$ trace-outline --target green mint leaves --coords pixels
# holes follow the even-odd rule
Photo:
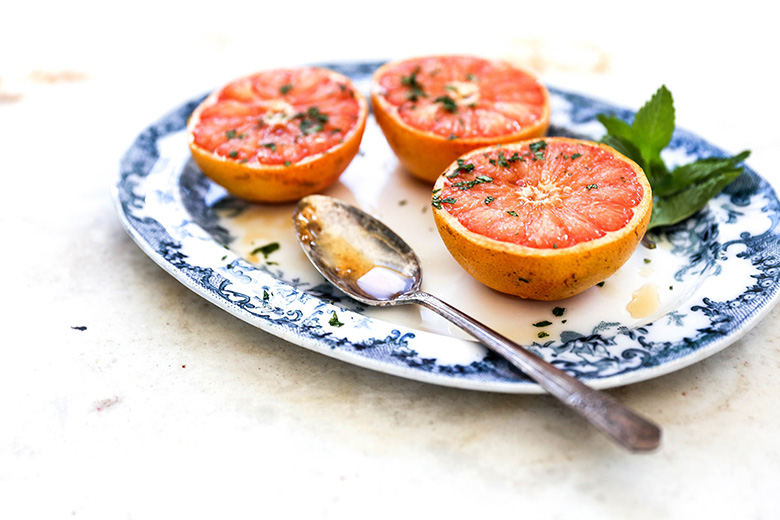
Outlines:
[[[661,152],[670,143],[675,126],[675,112],[672,95],[665,86],[661,86],[651,98],[636,114],[631,125],[613,115],[601,114],[596,116],[608,132],[601,140],[638,163],[645,173],[653,190],[653,211],[648,229],[678,223],[699,211],[710,199],[718,194],[744,171],[744,167],[738,166],[751,154],[748,150],[729,158],[704,158],[669,170],[661,157]]]

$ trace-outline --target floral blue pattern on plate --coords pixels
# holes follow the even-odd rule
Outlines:
[[[660,246],[654,250],[640,249],[618,275],[572,299],[554,304],[519,301],[493,293],[468,279],[444,256],[428,222],[430,189],[410,180],[395,162],[372,119],[359,155],[330,194],[347,199],[378,215],[405,238],[411,238],[433,280],[430,293],[439,289],[485,315],[477,316],[508,335],[557,366],[601,389],[645,380],[688,366],[725,348],[758,322],[777,300],[780,271],[778,223],[780,204],[770,185],[750,168],[702,211],[690,219],[651,235]],[[426,316],[395,315],[365,308],[334,290],[297,258],[291,224],[292,206],[263,207],[236,200],[203,176],[191,160],[184,131],[187,118],[202,98],[184,103],[142,132],[123,157],[113,192],[118,212],[129,234],[147,255],[187,287],[231,314],[290,342],[363,367],[411,379],[455,387],[512,393],[540,393],[540,387],[477,343],[433,323]],[[604,132],[595,115],[608,111],[629,120],[634,113],[572,92],[551,88],[553,119],[549,133],[598,140]],[[722,156],[726,153],[685,130],[677,129],[665,158],[669,163],[705,156]],[[367,91],[371,75],[379,63],[326,65],[350,76],[363,91]],[[286,256],[272,262],[257,252],[258,243],[240,239],[240,235],[255,233],[262,241],[283,243]],[[626,311],[642,290],[648,291],[652,309],[639,317]],[[376,177],[366,179],[368,172],[379,171]]]

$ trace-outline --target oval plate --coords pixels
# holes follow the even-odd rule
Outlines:
[[[694,217],[651,236],[659,246],[652,250],[642,246],[615,276],[577,296],[558,302],[529,302],[500,295],[476,283],[451,259],[434,229],[430,208],[430,187],[415,180],[400,168],[371,116],[358,156],[327,194],[348,201],[377,216],[408,241],[422,259],[425,276],[424,289],[453,304],[594,387],[608,388],[646,380],[688,366],[725,348],[758,322],[778,299],[778,219],[780,204],[770,185],[750,169]],[[517,370],[427,310],[414,308],[383,309],[365,308],[331,288],[309,264],[295,241],[292,223],[293,205],[251,205],[232,197],[203,176],[191,160],[184,125],[201,98],[183,104],[143,131],[124,155],[112,194],[126,230],[143,251],[175,278],[217,306],[251,324],[295,344],[356,365],[410,379],[454,387],[510,393],[541,393],[541,389]],[[611,112],[629,121],[634,113],[604,102],[559,89],[550,89],[553,117],[549,134],[598,140],[604,132],[595,115]],[[669,164],[727,154],[691,133],[678,129],[664,155]],[[367,94],[372,73],[381,63],[324,65],[351,77]]]

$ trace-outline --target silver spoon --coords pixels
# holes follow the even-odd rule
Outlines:
[[[503,336],[432,295],[420,290],[422,275],[419,259],[403,240],[378,220],[350,205],[324,195],[312,195],[302,199],[295,210],[294,220],[297,237],[305,253],[317,270],[331,283],[343,292],[358,301],[373,306],[389,306],[407,304],[418,304],[434,311],[469,333],[490,349],[505,358],[552,395],[585,418],[598,429],[631,451],[651,451],[659,446],[661,433],[657,426],[628,409],[607,394],[593,389]]]

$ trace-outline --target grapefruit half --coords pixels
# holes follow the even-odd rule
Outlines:
[[[562,137],[548,137],[475,150],[457,159],[436,181],[433,192],[433,215],[444,244],[459,264],[478,281],[498,291],[528,299],[557,300],[577,294],[609,277],[625,263],[640,243],[649,222],[652,208],[651,188],[641,168],[634,162],[606,145]]]
[[[375,71],[372,80],[371,99],[375,117],[391,148],[404,168],[420,179],[432,183],[443,170],[459,156],[473,149],[488,145],[515,141],[544,135],[549,125],[550,107],[548,91],[533,75],[507,62],[468,56],[457,55],[422,57],[387,63]]]
[[[335,182],[357,154],[365,127],[368,110],[367,100],[347,77],[330,70],[316,67],[268,70],[234,80],[210,95],[195,109],[187,125],[189,146],[194,160],[204,174],[236,196],[255,202],[287,202],[323,190]]]

